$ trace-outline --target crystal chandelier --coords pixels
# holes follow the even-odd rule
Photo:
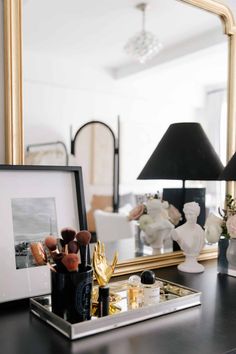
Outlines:
[[[155,35],[145,30],[145,12],[147,8],[147,3],[141,3],[136,6],[138,10],[142,11],[142,30],[128,41],[124,48],[125,52],[132,57],[137,60],[141,63],[144,63],[152,58],[161,50],[162,46],[162,45],[158,39]]]

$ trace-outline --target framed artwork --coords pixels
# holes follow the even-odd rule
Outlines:
[[[30,243],[41,241],[48,235],[60,236],[60,230],[65,227],[71,227],[77,230],[87,229],[83,184],[81,167],[37,166],[14,166],[0,165],[0,251],[2,262],[0,276],[0,302],[4,302],[28,297],[46,294],[50,293],[50,271],[48,266],[37,266],[34,261],[30,251]]]

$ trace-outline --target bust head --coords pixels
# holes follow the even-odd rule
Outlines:
[[[195,223],[197,222],[197,217],[199,216],[200,212],[200,207],[198,203],[194,202],[188,202],[190,203],[185,203],[184,206],[183,211],[185,215],[186,220],[190,222]]]

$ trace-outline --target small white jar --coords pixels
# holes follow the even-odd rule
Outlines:
[[[150,270],[147,270],[141,273],[141,282],[143,289],[143,305],[150,305],[155,304],[160,302],[160,288],[162,284],[160,281],[156,281],[154,272]]]

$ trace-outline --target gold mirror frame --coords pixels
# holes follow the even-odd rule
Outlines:
[[[4,0],[4,42],[5,46],[4,50],[5,70],[5,160],[6,164],[24,164],[23,126],[22,93],[22,39],[21,35],[22,31],[21,27],[22,17],[22,0]],[[236,26],[234,18],[230,10],[227,6],[212,0],[176,0],[191,5],[219,16],[222,20],[224,33],[228,36],[229,45],[228,54],[229,61],[228,70],[228,96],[227,131],[227,160],[235,153],[236,104],[236,72],[235,68],[236,56]],[[143,270],[169,266],[178,264],[183,261],[184,257],[182,251],[153,256],[140,257],[136,259],[120,262],[117,266],[115,275],[126,274]],[[199,258],[201,260],[217,258],[217,248],[213,249],[204,249]],[[233,195],[234,193],[234,183],[227,183],[227,191]]]

